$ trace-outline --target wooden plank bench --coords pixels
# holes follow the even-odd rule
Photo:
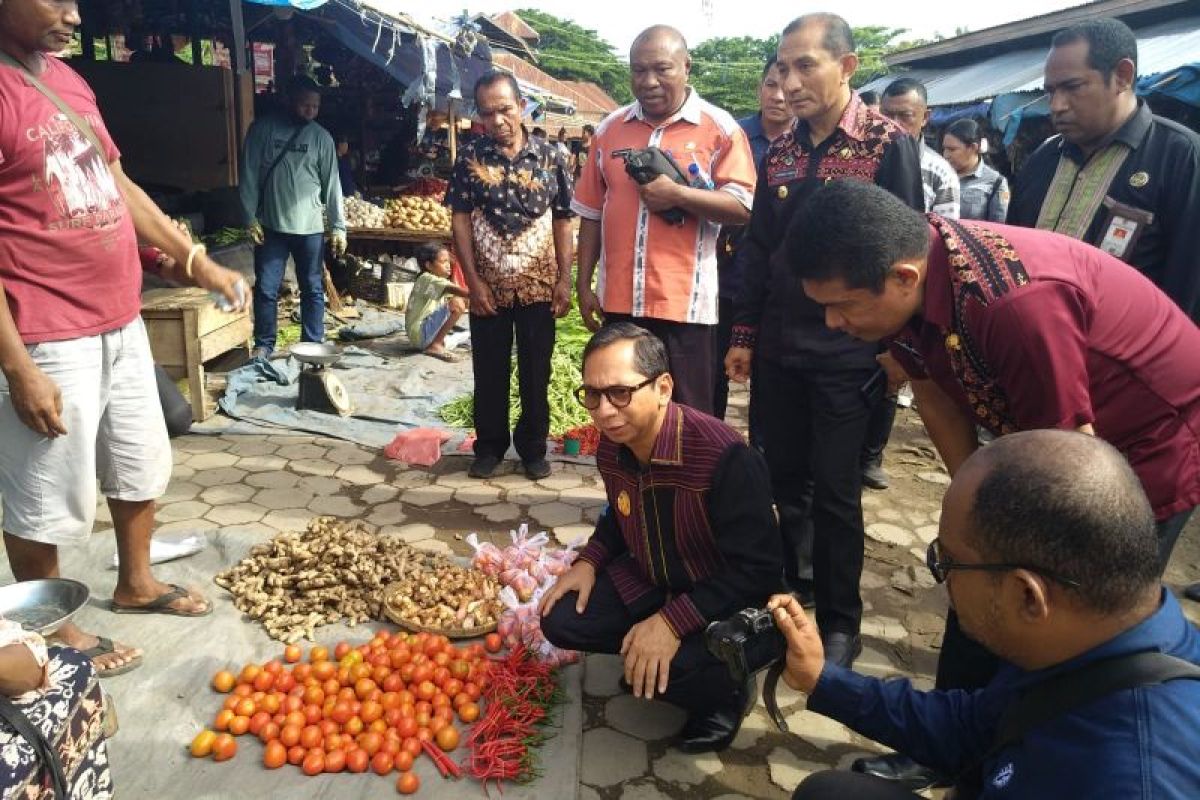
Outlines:
[[[145,323],[154,359],[172,378],[187,378],[194,422],[204,421],[210,414],[206,401],[204,363],[232,350],[247,348],[253,330],[249,311],[223,312],[215,306],[211,295],[207,290],[191,287],[148,290],[143,294],[141,315]]]

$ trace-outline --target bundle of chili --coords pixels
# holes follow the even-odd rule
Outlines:
[[[538,776],[533,750],[547,738],[538,728],[547,721],[549,708],[558,701],[558,687],[550,668],[531,656],[522,646],[518,646],[505,658],[492,661],[488,674],[489,682],[483,693],[487,709],[471,730],[466,740],[469,755],[462,765],[471,776],[482,782],[486,793],[488,782],[494,782],[502,790],[502,781],[527,782]]]

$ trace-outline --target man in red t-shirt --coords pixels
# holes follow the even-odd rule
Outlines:
[[[111,608],[117,613],[209,614],[212,605],[200,595],[156,580],[149,569],[149,547],[154,518],[154,499],[166,490],[172,456],[156,391],[152,358],[140,316],[141,269],[137,249],[138,238],[160,249],[172,260],[162,271],[167,279],[212,289],[240,311],[247,293],[239,275],[214,264],[122,172],[118,151],[103,124],[92,92],[78,75],[51,54],[65,50],[80,22],[76,3],[6,0],[0,6],[0,293],[0,468],[5,548],[15,578],[25,580],[58,576],[58,545],[85,540],[94,523],[97,477],[112,514],[121,566]],[[141,662],[140,650],[86,633],[69,623],[55,635],[91,656],[100,676],[126,671]],[[74,112],[67,115],[31,81],[34,76]]]
[[[984,222],[958,222],[912,211],[886,192],[870,185],[836,182],[820,190],[790,225],[785,244],[789,266],[799,274],[805,293],[824,308],[826,325],[868,341],[889,340],[891,355],[912,379],[920,415],[951,476],[978,447],[977,424],[998,436],[1020,430],[1044,428],[1073,429],[1104,438],[1122,452],[1141,481],[1156,515],[1160,562],[1165,567],[1176,539],[1200,500],[1200,329],[1159,289],[1137,270],[1091,245],[1055,233]],[[940,689],[976,689],[989,682],[999,661],[962,634],[951,609],[939,661],[937,685]],[[1045,579],[1047,592],[1068,591],[1052,579]],[[1036,516],[1044,510],[1030,507],[1022,512]],[[875,773],[879,764],[859,766]],[[1114,575],[1124,565],[1112,562]]]

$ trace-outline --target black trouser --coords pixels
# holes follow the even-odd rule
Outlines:
[[[921,796],[907,790],[895,783],[866,774],[833,770],[828,770],[812,774],[802,782],[792,795],[792,800],[916,800]]]
[[[577,592],[570,592],[559,599],[549,614],[541,619],[541,629],[547,640],[557,647],[585,652],[618,654],[625,636],[633,625],[655,613],[666,601],[666,594],[659,590],[639,600],[635,609],[626,608],[608,572],[604,570],[599,573],[583,615],[576,613]],[[670,665],[668,689],[661,698],[699,717],[724,706],[735,707],[742,701],[726,666],[706,649],[701,631],[684,637]]]
[[[729,349],[732,335],[734,308],[734,301],[730,298],[720,298],[718,304],[718,322],[715,333],[713,415],[716,419],[724,420],[727,408],[729,389],[729,382],[724,365],[724,360]]]
[[[938,663],[936,689],[977,689],[987,685],[991,680],[1000,664],[999,659],[981,645],[968,637],[961,629],[954,611],[950,610],[947,615],[946,628]],[[1170,556],[1170,550],[1194,510],[1194,508],[1157,523],[1156,528],[1160,550],[1160,562],[1164,569]]]
[[[897,411],[896,399],[892,396],[885,396],[876,404],[872,411],[861,457],[861,464],[864,468],[870,466],[881,466],[883,461],[883,455],[891,434]]]
[[[673,400],[705,413],[712,413],[714,351],[716,326],[699,324],[675,322],[647,317],[635,317],[625,314],[605,314],[605,323],[631,322],[649,331],[663,341],[668,354],[670,370],[674,385]]]
[[[475,456],[490,456],[503,459],[510,445],[509,416],[509,388],[514,330],[516,338],[521,413],[511,439],[522,461],[534,461],[545,457],[549,425],[549,406],[547,394],[551,371],[550,361],[555,339],[555,325],[550,303],[536,303],[499,309],[494,316],[470,315],[474,385],[474,424],[477,438],[474,447]]]
[[[821,633],[858,633],[863,606],[859,591],[864,553],[864,530],[861,506],[861,478],[860,455],[871,411],[860,390],[875,368],[843,370],[799,370],[760,359],[754,364],[754,392],[761,443],[771,476],[773,492],[785,545],[785,577],[791,589],[802,589],[811,575],[816,603],[816,617]]]

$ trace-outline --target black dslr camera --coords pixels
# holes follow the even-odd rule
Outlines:
[[[643,149],[634,149],[626,148],[613,151],[612,156],[624,159],[626,172],[640,185],[648,184],[662,174],[678,184],[689,185],[688,177],[670,155],[659,148],[651,146]],[[666,221],[673,225],[682,225],[687,213],[677,207],[658,212]]]
[[[769,669],[763,687],[764,702],[770,716],[780,730],[787,733],[788,727],[779,710],[775,695],[777,684],[783,670],[786,642],[768,609],[746,608],[727,619],[710,623],[705,630],[705,640],[708,650],[727,666],[735,682],[739,684],[763,669]]]

